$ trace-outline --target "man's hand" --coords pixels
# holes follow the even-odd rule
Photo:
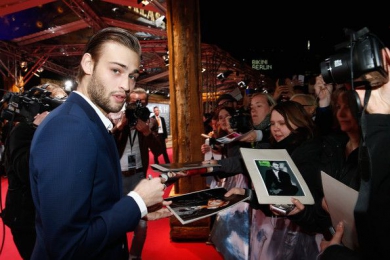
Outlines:
[[[143,121],[138,119],[137,122],[137,124],[135,126],[136,130],[140,132],[145,136],[147,136],[151,134],[151,130],[148,124],[147,123]]]
[[[146,220],[157,220],[163,218],[169,217],[173,215],[172,211],[171,213],[167,208],[163,207],[169,205],[173,202],[171,201],[163,201],[162,203],[158,204],[155,205],[149,208],[148,209],[148,214],[145,216]]]
[[[328,247],[332,245],[341,244],[342,237],[344,232],[344,224],[341,220],[336,227],[336,231],[331,240],[330,241],[326,241],[326,240],[321,241],[320,246],[321,252],[322,252]]]
[[[138,194],[143,200],[147,207],[149,207],[159,203],[162,203],[163,199],[164,192],[165,186],[166,185],[162,184],[161,178],[153,178],[150,180],[146,180],[148,179],[141,180],[139,184],[135,187],[134,191],[138,193]]]
[[[112,132],[120,131],[124,129],[123,128],[128,122],[127,118],[124,111],[121,111],[117,113],[110,113],[109,116],[110,120],[113,122],[114,126],[112,130]]]
[[[40,124],[49,113],[48,111],[45,111],[39,114],[39,112],[34,118],[33,124],[37,126]]]

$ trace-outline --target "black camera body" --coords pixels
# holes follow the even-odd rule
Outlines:
[[[241,109],[238,109],[235,114],[230,118],[229,122],[232,129],[239,133],[245,133],[253,129],[253,126],[250,113],[249,111]]]
[[[388,82],[388,75],[386,62],[382,54],[382,49],[385,47],[383,43],[365,27],[357,32],[353,32],[349,31],[350,37],[350,41],[345,43],[338,44],[336,47],[337,54],[331,56],[320,64],[321,74],[326,83],[342,84],[351,82],[351,85],[356,87],[364,85],[365,87],[369,86],[372,88],[378,87]]]
[[[128,103],[126,107],[125,114],[128,121],[128,126],[132,127],[136,125],[138,120],[139,119],[145,122],[148,120],[151,112],[148,108],[143,106],[140,100],[137,100],[136,103]]]
[[[25,121],[29,122],[33,122],[36,115],[45,111],[50,111],[62,104],[66,99],[60,99],[50,98],[51,92],[41,88],[36,87],[32,88],[26,92],[22,93],[9,92],[5,93],[0,103],[1,107],[5,103],[8,105],[2,109],[0,117],[3,120],[18,122]]]

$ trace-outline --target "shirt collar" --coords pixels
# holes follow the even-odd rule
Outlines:
[[[80,92],[78,91],[73,91],[73,92],[78,94],[86,100],[92,107],[98,115],[99,117],[102,121],[107,130],[108,131],[112,130],[113,126],[113,124],[110,119],[105,116],[92,101]]]

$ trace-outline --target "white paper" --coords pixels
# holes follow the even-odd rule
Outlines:
[[[344,223],[344,232],[342,241],[345,246],[353,250],[358,249],[358,243],[354,217],[354,210],[355,206],[358,196],[358,192],[323,172],[321,172],[323,188],[325,197],[331,217],[334,228],[341,221],[345,222]]]

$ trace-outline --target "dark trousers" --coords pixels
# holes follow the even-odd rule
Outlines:
[[[26,260],[30,259],[35,245],[36,236],[36,232],[34,227],[30,227],[32,228],[11,228],[11,231],[15,245],[21,257],[25,260]]]
[[[158,136],[162,146],[162,154],[164,158],[166,164],[170,163],[169,157],[167,153],[167,151],[165,139],[163,134],[158,134]],[[155,164],[159,164],[159,160],[158,159],[159,155],[154,155],[154,158]]]

